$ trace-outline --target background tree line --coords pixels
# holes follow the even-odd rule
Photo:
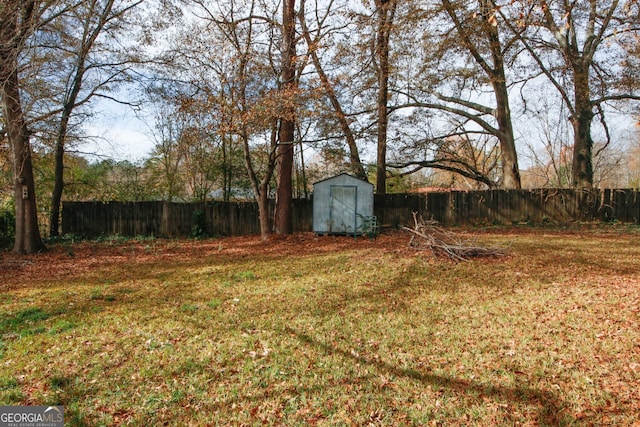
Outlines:
[[[15,251],[32,252],[42,249],[36,204],[49,206],[49,235],[58,235],[61,199],[180,200],[255,198],[260,205],[262,234],[290,232],[291,197],[308,195],[310,182],[344,170],[375,183],[377,193],[406,190],[412,183],[469,188],[520,188],[524,186],[562,186],[580,188],[638,185],[638,136],[630,124],[638,120],[640,57],[640,5],[637,0],[571,1],[545,0],[371,0],[357,3],[344,0],[217,0],[5,0],[0,6],[0,92],[2,103],[0,142],[3,203],[15,211]],[[108,142],[91,133],[91,124],[106,101],[145,116],[155,147],[144,161],[134,164],[79,152],[87,140],[107,148]],[[268,199],[276,197],[276,219],[269,218]]]

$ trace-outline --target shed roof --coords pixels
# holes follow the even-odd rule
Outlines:
[[[365,180],[363,180],[345,172],[329,177],[323,179],[312,184],[314,185],[329,181],[342,176],[345,176],[358,181],[364,183],[368,184],[373,187],[373,184]]]

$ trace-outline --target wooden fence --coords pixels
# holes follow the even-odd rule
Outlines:
[[[206,234],[212,236],[226,236],[260,234],[258,205],[254,202],[218,202],[198,203],[175,203],[158,201],[143,202],[63,202],[62,227],[63,234],[75,234],[90,237],[105,235],[174,237],[185,237],[195,234]],[[294,200],[294,230],[312,230],[312,204],[307,200]],[[273,217],[273,203],[271,203],[270,210]]]
[[[633,190],[620,190],[610,189],[587,191],[579,191],[564,189],[457,191],[419,194],[398,194],[378,195],[374,196],[374,212],[381,227],[396,227],[413,224],[413,212],[425,219],[433,219],[444,225],[463,225],[567,223],[573,221],[616,221],[638,224],[640,219],[640,192]],[[259,234],[258,206],[253,202],[221,202],[195,203],[143,202],[64,202],[63,207],[63,233],[94,237],[102,235],[181,237],[192,235],[195,226],[201,225],[209,236],[223,236]],[[294,200],[294,231],[312,231],[312,200]]]
[[[411,212],[417,212],[423,219],[433,219],[445,225],[515,224],[520,223],[542,224],[547,223],[565,223],[573,221],[616,221],[639,224],[640,216],[640,191],[625,189],[608,189],[585,191],[566,189],[535,189],[527,190],[450,191],[421,194],[395,194],[376,196],[374,202],[376,214],[383,225],[395,226],[412,223]]]

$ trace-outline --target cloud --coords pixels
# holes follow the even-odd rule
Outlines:
[[[128,160],[133,162],[138,161],[147,157],[155,144],[144,129],[144,124],[140,120],[123,118],[125,119],[115,119],[108,122],[104,121],[87,124],[85,127],[87,134],[91,137],[88,141],[81,144],[77,149],[81,153],[86,156],[91,156],[112,158],[116,160]]]

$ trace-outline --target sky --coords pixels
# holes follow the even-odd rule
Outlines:
[[[143,103],[141,111],[136,112],[128,106],[105,100],[99,101],[94,105],[96,114],[84,124],[88,134],[94,136],[93,141],[84,144],[78,149],[83,156],[92,160],[99,160],[108,158],[118,161],[128,160],[134,163],[140,162],[148,158],[155,144],[152,135],[153,118],[150,111],[145,111]],[[532,166],[531,148],[542,149],[544,136],[540,124],[536,122],[535,117],[530,117],[524,120],[514,114],[514,125],[517,140],[520,169],[526,169]],[[636,135],[633,120],[634,116],[625,111],[610,111],[606,115],[612,137],[613,146],[622,147]],[[592,128],[594,139],[600,143],[604,140],[599,124],[596,119]],[[566,114],[558,111],[548,111],[551,117]],[[566,134],[562,136],[571,144],[572,134]],[[569,131],[569,122],[564,122],[565,132]],[[553,104],[562,102],[558,99]],[[518,100],[514,98],[516,105]],[[550,94],[550,98],[555,97]]]
[[[127,160],[135,163],[148,157],[153,148],[154,144],[148,124],[134,113],[129,107],[111,103],[106,103],[98,106],[96,116],[84,125],[88,133],[94,137],[92,141],[82,144],[78,149],[85,156],[93,160],[109,158],[119,161]]]

